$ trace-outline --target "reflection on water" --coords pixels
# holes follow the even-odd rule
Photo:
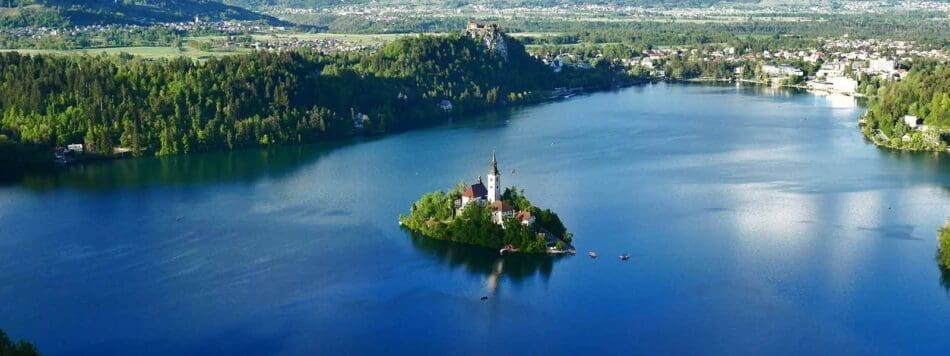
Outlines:
[[[498,251],[493,249],[438,240],[428,238],[406,231],[414,247],[428,256],[439,261],[453,269],[461,267],[470,274],[486,277],[486,290],[491,293],[495,293],[500,283],[507,280],[517,284],[539,275],[545,281],[550,278],[554,263],[564,257],[560,256],[530,255],[521,254],[501,256]]]
[[[950,291],[950,271],[941,268],[941,274],[940,283],[949,293]]]
[[[155,186],[177,186],[221,182],[249,182],[262,177],[280,177],[285,176],[341,146],[339,143],[289,146],[277,146],[266,149],[254,149],[164,157],[148,157],[110,161],[91,162],[68,167],[52,172],[26,173],[19,177],[22,182],[22,186],[32,190],[45,191],[67,186],[92,191],[104,191],[115,188]]]
[[[51,167],[31,168],[28,173],[23,169],[0,170],[0,186],[18,184],[28,189],[39,191],[48,191],[63,187],[70,187],[90,191],[106,191],[117,188],[163,186],[183,186],[212,183],[252,182],[262,178],[279,178],[291,175],[337,149],[348,147],[354,144],[367,144],[387,137],[383,136],[364,137],[321,143],[290,145],[278,145],[265,148],[251,148],[228,151],[207,152],[173,156],[93,161],[62,168]],[[523,111],[523,107],[513,107],[467,118],[456,123],[449,122],[450,126],[464,125],[477,129],[495,129],[508,123],[513,114]]]
[[[858,106],[858,99],[852,96],[835,93],[828,93],[820,91],[811,91],[809,92],[815,95],[816,99],[823,100],[826,105],[833,108],[854,108]]]

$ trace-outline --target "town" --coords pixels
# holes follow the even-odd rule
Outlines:
[[[859,90],[859,83],[868,79],[899,80],[907,75],[907,66],[916,59],[923,59],[944,62],[950,58],[946,50],[919,45],[913,41],[878,39],[852,39],[845,36],[837,39],[818,38],[816,47],[755,51],[750,49],[740,50],[732,46],[713,45],[703,46],[674,46],[646,50],[628,57],[611,57],[605,45],[593,49],[573,50],[571,46],[543,46],[533,49],[534,54],[540,58],[556,72],[568,66],[580,69],[590,69],[599,64],[605,62],[637,75],[647,75],[656,79],[748,81],[779,86],[793,86],[820,91],[863,97],[866,93]],[[721,69],[718,73],[684,73],[682,66],[684,62],[700,63],[703,67]]]

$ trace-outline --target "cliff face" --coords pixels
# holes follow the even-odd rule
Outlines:
[[[496,24],[487,23],[481,24],[473,21],[469,21],[466,31],[467,35],[474,39],[482,41],[485,46],[498,54],[507,61],[508,59],[508,50],[505,37]]]

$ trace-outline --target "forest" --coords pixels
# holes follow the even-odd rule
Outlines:
[[[449,35],[408,37],[392,42],[374,53],[343,53],[327,55],[307,52],[277,53],[262,52],[211,59],[201,62],[181,58],[152,61],[130,56],[69,56],[0,53],[0,149],[14,145],[53,147],[84,142],[86,150],[107,156],[117,152],[134,155],[166,155],[266,145],[311,142],[395,131],[442,122],[449,116],[544,98],[549,90],[562,86],[609,85],[614,69],[604,66],[590,70],[568,70],[556,74],[537,59],[528,55],[518,41],[508,37],[508,60],[471,38],[455,32]],[[444,99],[453,104],[450,113],[439,106]]]
[[[946,130],[950,127],[950,68],[945,64],[922,61],[914,64],[907,77],[899,81],[891,81],[882,84],[871,98],[866,116],[868,130],[878,129],[893,140],[900,140],[900,148],[921,150],[928,149],[941,149],[946,146],[947,134]],[[913,115],[923,120],[924,124],[931,128],[925,132],[914,132],[902,121],[905,115]],[[899,139],[905,134],[910,134],[910,140],[906,141]],[[936,136],[927,141],[927,134]]]
[[[0,28],[32,26],[37,27],[56,27],[111,24],[137,24],[141,25],[154,23],[191,21],[197,16],[209,21],[234,20],[257,21],[275,24],[282,23],[275,18],[235,6],[229,6],[217,1],[205,0],[29,0],[3,0],[1,6],[6,7],[7,11],[0,11]]]

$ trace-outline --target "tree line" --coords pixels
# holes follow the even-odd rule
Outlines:
[[[924,137],[928,133],[936,135],[950,127],[950,68],[945,64],[922,60],[915,61],[906,77],[898,81],[873,82],[864,89],[869,92],[877,88],[868,105],[866,128],[870,130],[878,129],[886,135],[895,140],[899,140],[904,134],[912,134],[911,142],[901,142],[903,148],[922,149],[936,146],[931,142],[925,142]],[[923,120],[924,124],[933,128],[927,133],[915,132],[903,122],[904,115],[912,115]],[[937,140],[944,142],[948,141],[948,137],[936,136]],[[940,146],[942,142],[937,142],[936,148]]]
[[[535,92],[567,84],[587,84],[602,77],[563,73],[555,75],[547,66],[527,54],[519,41],[508,38],[508,60],[463,34],[455,33],[449,35],[408,37],[393,42],[374,53],[323,54],[311,52],[271,53],[263,52],[197,61],[182,58],[152,61],[130,56],[72,56],[0,54],[0,142],[51,147],[83,142],[88,149],[107,156],[119,148],[134,155],[152,154],[163,155],[276,144],[309,142],[400,130],[440,122],[449,115],[439,104],[444,100],[451,101],[454,115],[537,98]]]
[[[34,345],[27,341],[23,340],[16,342],[10,339],[8,335],[0,328],[0,355],[5,356],[35,356],[39,354]]]

